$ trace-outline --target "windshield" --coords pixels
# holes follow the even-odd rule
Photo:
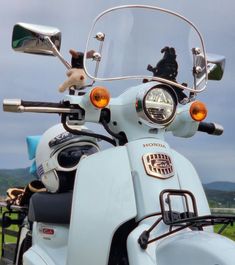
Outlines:
[[[90,32],[86,48],[86,52],[92,50],[96,51],[94,60],[84,59],[85,70],[90,78],[97,80],[134,79],[142,79],[162,81],[183,88],[201,91],[205,88],[206,84],[207,75],[204,45],[200,34],[192,23],[180,16],[170,11],[149,6],[121,6],[106,11],[97,17]]]

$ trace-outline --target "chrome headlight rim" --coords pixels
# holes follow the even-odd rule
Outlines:
[[[152,127],[164,128],[165,127],[170,123],[172,122],[176,114],[176,110],[178,102],[178,98],[176,93],[172,87],[168,85],[164,84],[159,84],[150,88],[146,88],[140,92],[137,98],[136,110],[141,121]],[[152,90],[156,89],[157,88],[162,89],[166,91],[170,95],[173,102],[173,110],[170,116],[166,119],[162,121],[156,121],[156,119],[152,118],[149,114],[147,110],[146,103],[146,98]]]

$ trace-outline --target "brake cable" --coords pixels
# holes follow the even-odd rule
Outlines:
[[[78,135],[82,135],[90,137],[92,137],[106,141],[115,146],[117,145],[115,141],[115,140],[112,139],[104,135],[88,132],[81,131],[74,129],[73,129],[67,125],[66,121],[66,117],[69,115],[65,113],[62,113],[61,118],[61,123],[62,123],[65,130],[73,134]]]

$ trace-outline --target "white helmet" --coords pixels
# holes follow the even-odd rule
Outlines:
[[[55,193],[56,192],[63,192],[72,189],[74,181],[75,173],[79,162],[81,158],[90,155],[99,151],[96,139],[92,137],[86,136],[75,135],[70,133],[65,130],[62,124],[57,124],[46,131],[42,136],[38,145],[36,152],[36,162],[37,172],[43,183],[49,192]],[[80,125],[79,130],[82,131],[88,131],[86,127]]]

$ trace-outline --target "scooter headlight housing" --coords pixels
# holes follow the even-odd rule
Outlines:
[[[161,84],[141,92],[137,97],[136,109],[139,117],[142,121],[146,122],[150,125],[154,125],[154,128],[157,124],[157,127],[162,128],[168,125],[174,119],[176,112],[177,102],[178,102],[176,93],[174,91],[170,86]]]

